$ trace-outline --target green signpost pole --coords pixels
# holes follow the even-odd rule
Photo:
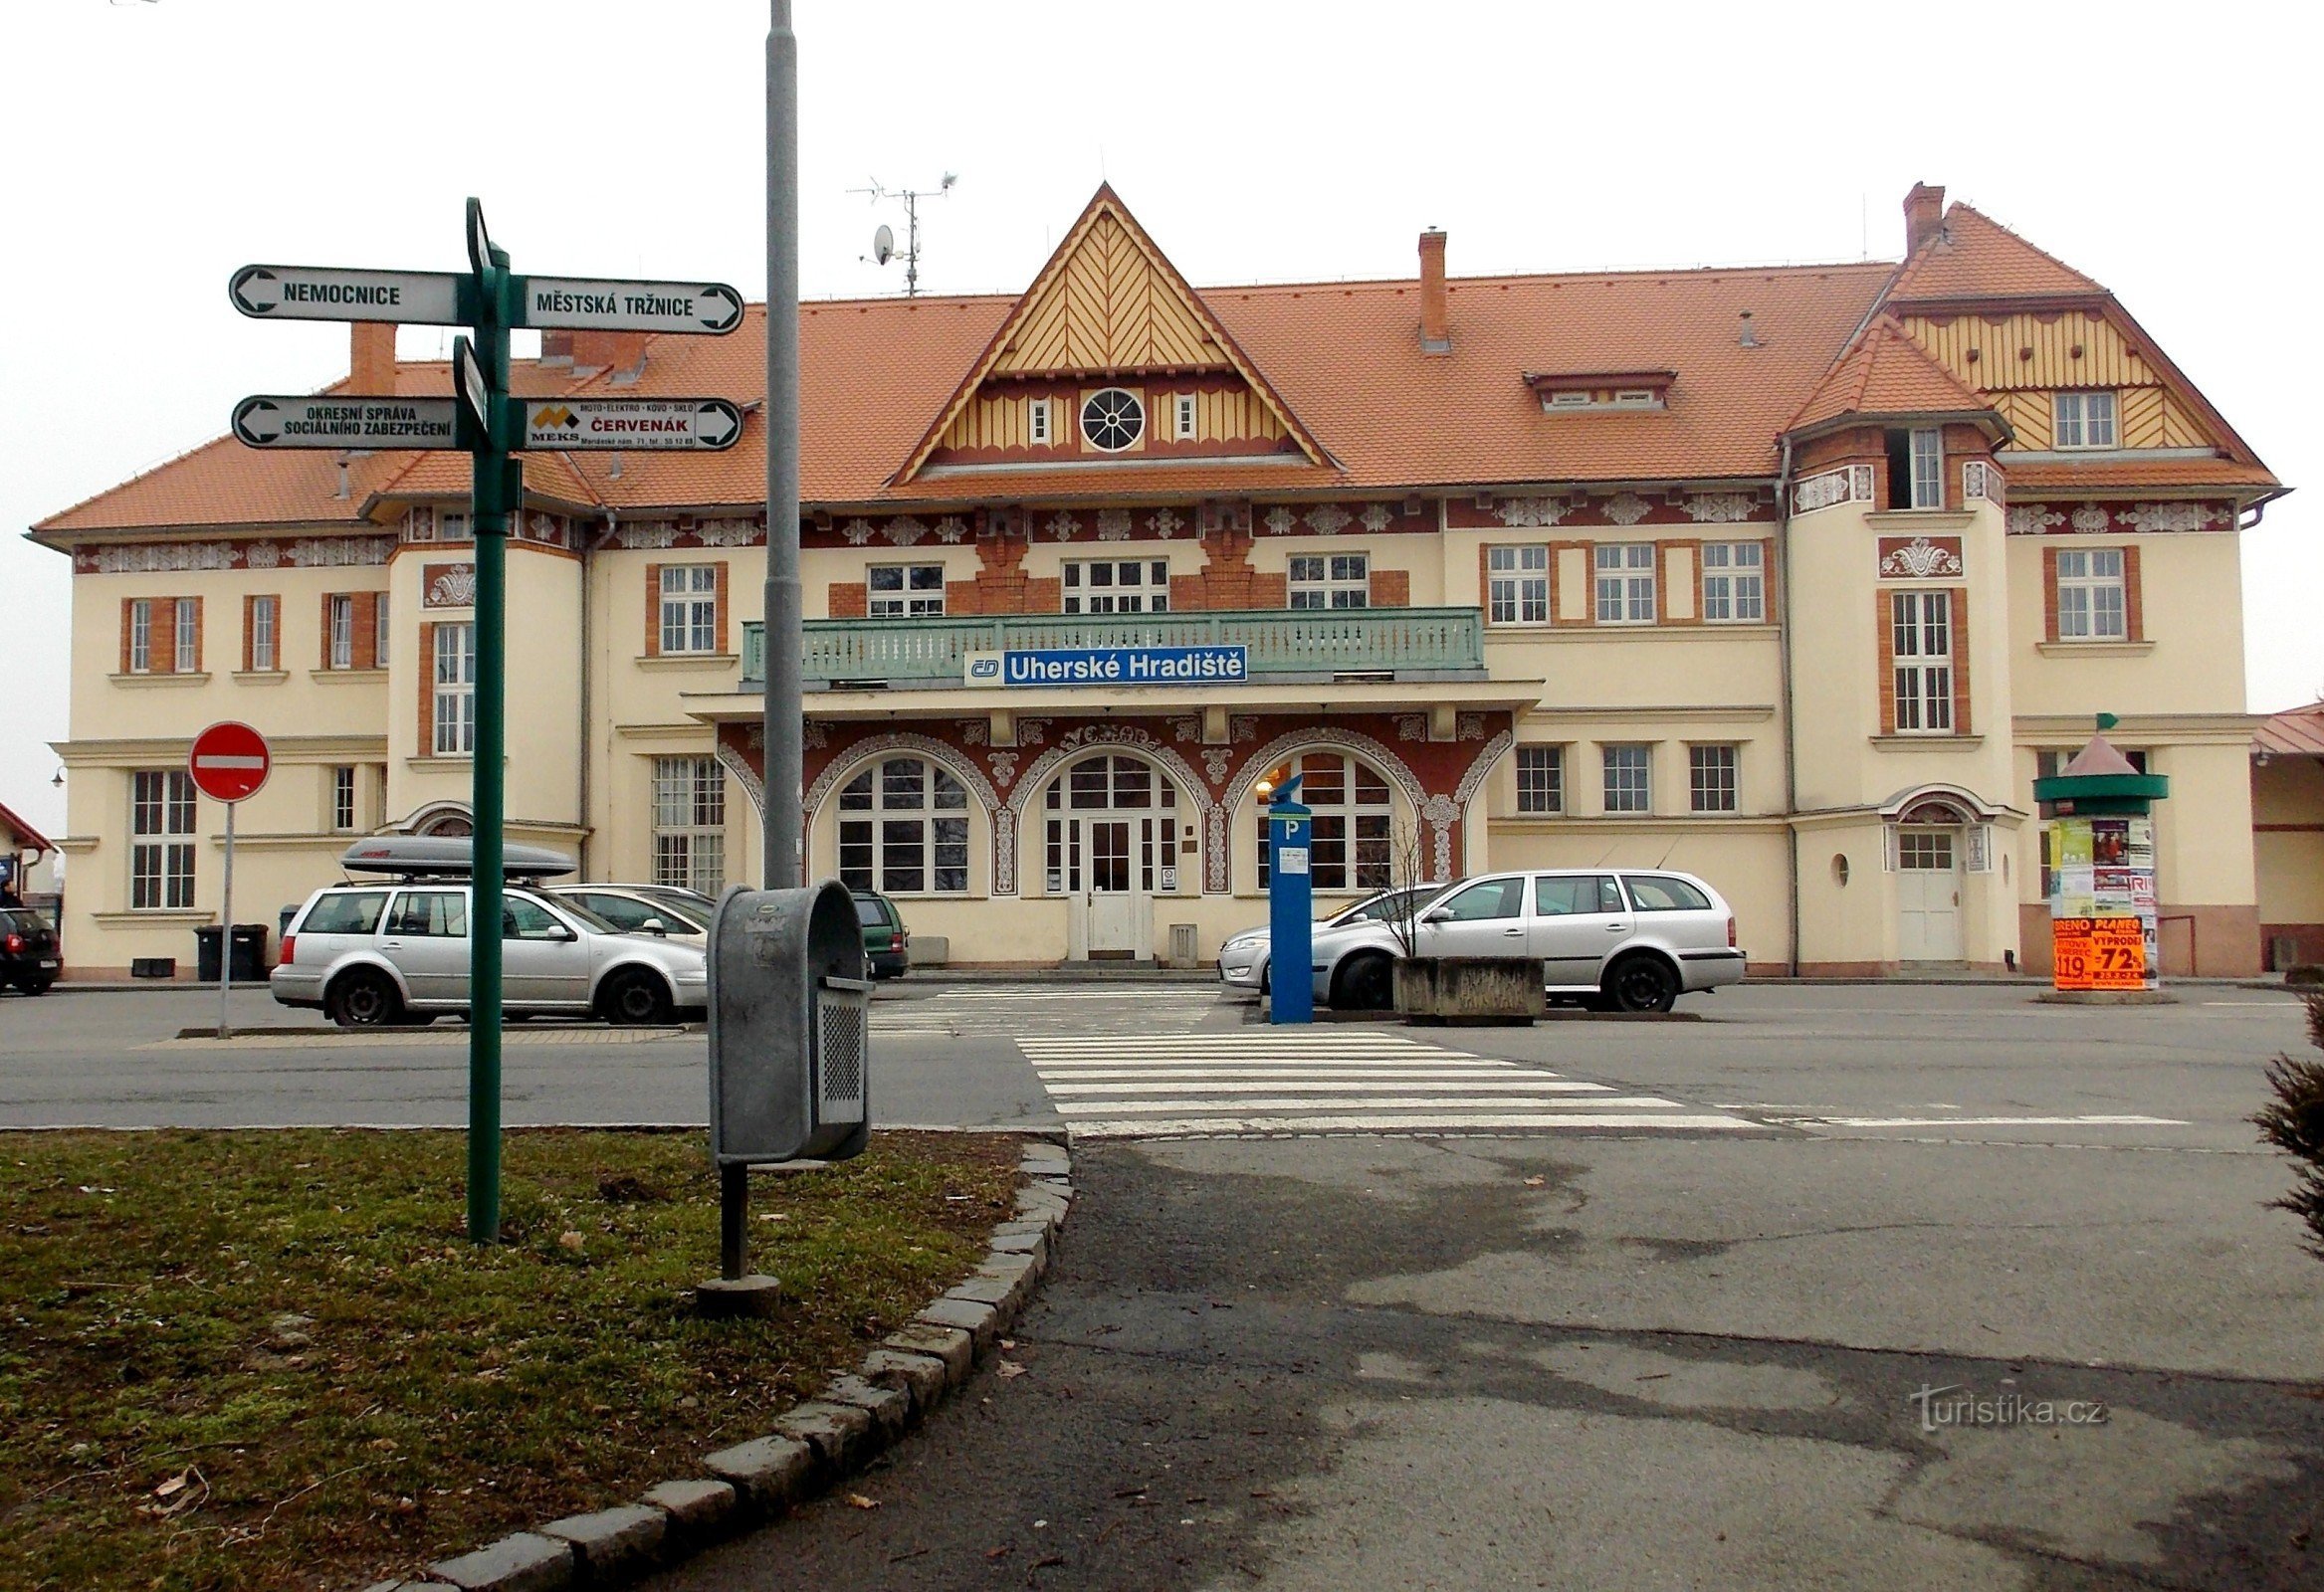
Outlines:
[[[473,804],[472,951],[468,1226],[472,1242],[497,1243],[500,1227],[505,851],[506,672],[506,543],[511,511],[522,512],[522,474],[508,451],[509,330],[513,308],[508,254],[487,242],[479,204],[470,200],[469,229],[477,275],[476,363],[484,384],[486,430],[472,456],[476,568]]]
[[[622,330],[677,335],[724,335],[743,322],[742,297],[731,284],[517,277],[489,236],[478,199],[467,201],[468,275],[246,264],[230,276],[227,293],[238,312],[256,319],[329,319],[465,326],[475,334],[455,339],[452,399],[395,394],[251,395],[233,410],[233,433],[247,448],[339,449],[391,447],[472,453],[476,591],[473,653],[463,659],[439,636],[439,655],[415,661],[434,675],[428,699],[450,701],[433,687],[472,686],[473,817],[470,1009],[470,1111],[467,1216],[471,1240],[496,1243],[500,1230],[506,780],[506,547],[511,515],[524,512],[523,473],[513,456],[529,448],[614,450],[637,447],[713,451],[735,447],[744,427],[740,408],[723,397],[567,397],[528,406],[510,395],[510,333],[513,328]],[[462,746],[450,737],[430,750],[457,755]]]

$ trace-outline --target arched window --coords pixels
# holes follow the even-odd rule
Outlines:
[[[842,789],[839,796],[838,852],[840,880],[849,886],[894,894],[964,893],[968,890],[968,829],[966,792],[957,779],[941,765],[918,757],[890,757],[862,769]]]
[[[1344,752],[1325,750],[1299,753],[1267,776],[1266,783],[1275,790],[1295,773],[1305,776],[1297,799],[1314,812],[1311,852],[1312,888],[1318,892],[1372,891],[1389,888],[1393,871],[1392,806],[1388,779],[1360,759]],[[1262,891],[1269,883],[1265,796],[1260,796],[1254,832],[1257,839],[1257,878]]]
[[[1169,893],[1177,891],[1178,820],[1176,787],[1154,767],[1136,757],[1098,753],[1079,759],[1050,784],[1045,794],[1045,853],[1047,889],[1053,893]]]

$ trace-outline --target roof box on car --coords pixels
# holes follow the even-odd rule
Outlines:
[[[389,835],[357,841],[340,857],[341,868],[349,872],[382,873],[406,877],[468,877],[474,872],[474,843],[471,837]],[[575,872],[576,864],[570,857],[542,848],[507,844],[503,849],[504,873],[508,879],[541,879]]]

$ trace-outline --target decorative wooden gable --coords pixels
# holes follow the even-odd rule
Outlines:
[[[1883,306],[1920,350],[1955,379],[1990,401],[2013,431],[2015,449],[2036,452],[2053,450],[2056,394],[2081,390],[2112,391],[2117,399],[2116,433],[2120,450],[2214,450],[2256,467],[2258,457],[2104,287],[1964,203],[1944,213],[1943,223],[1917,245],[1884,296]]]
[[[941,455],[994,463],[1027,462],[1046,453],[1098,464],[1113,454],[1192,458],[1276,451],[1320,466],[1333,463],[1109,187],[1102,186],[893,479],[896,485],[912,480]],[[1135,410],[1110,430],[1086,427],[1092,401]]]

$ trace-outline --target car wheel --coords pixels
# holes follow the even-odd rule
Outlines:
[[[602,989],[598,1005],[608,1022],[625,1026],[665,1026],[672,1020],[673,1002],[666,986],[652,973],[633,968],[615,974]]]
[[[54,981],[47,978],[38,978],[21,982],[18,987],[29,996],[40,996],[48,992]]]
[[[403,1015],[401,996],[392,980],[377,970],[357,970],[343,975],[330,986],[325,998],[325,1013],[339,1026],[349,1028],[389,1026],[399,1022]]]
[[[1671,1010],[1680,991],[1678,975],[1668,964],[1651,955],[1634,955],[1618,960],[1606,976],[1604,989],[1615,1010],[1634,1013],[1666,1013]]]
[[[1259,993],[1263,996],[1271,995],[1271,963],[1267,966],[1262,968],[1258,985]]]
[[[1331,1004],[1344,1009],[1370,1011],[1386,1009],[1393,1001],[1392,961],[1384,955],[1368,954],[1357,957],[1342,971],[1337,982],[1337,994]]]

